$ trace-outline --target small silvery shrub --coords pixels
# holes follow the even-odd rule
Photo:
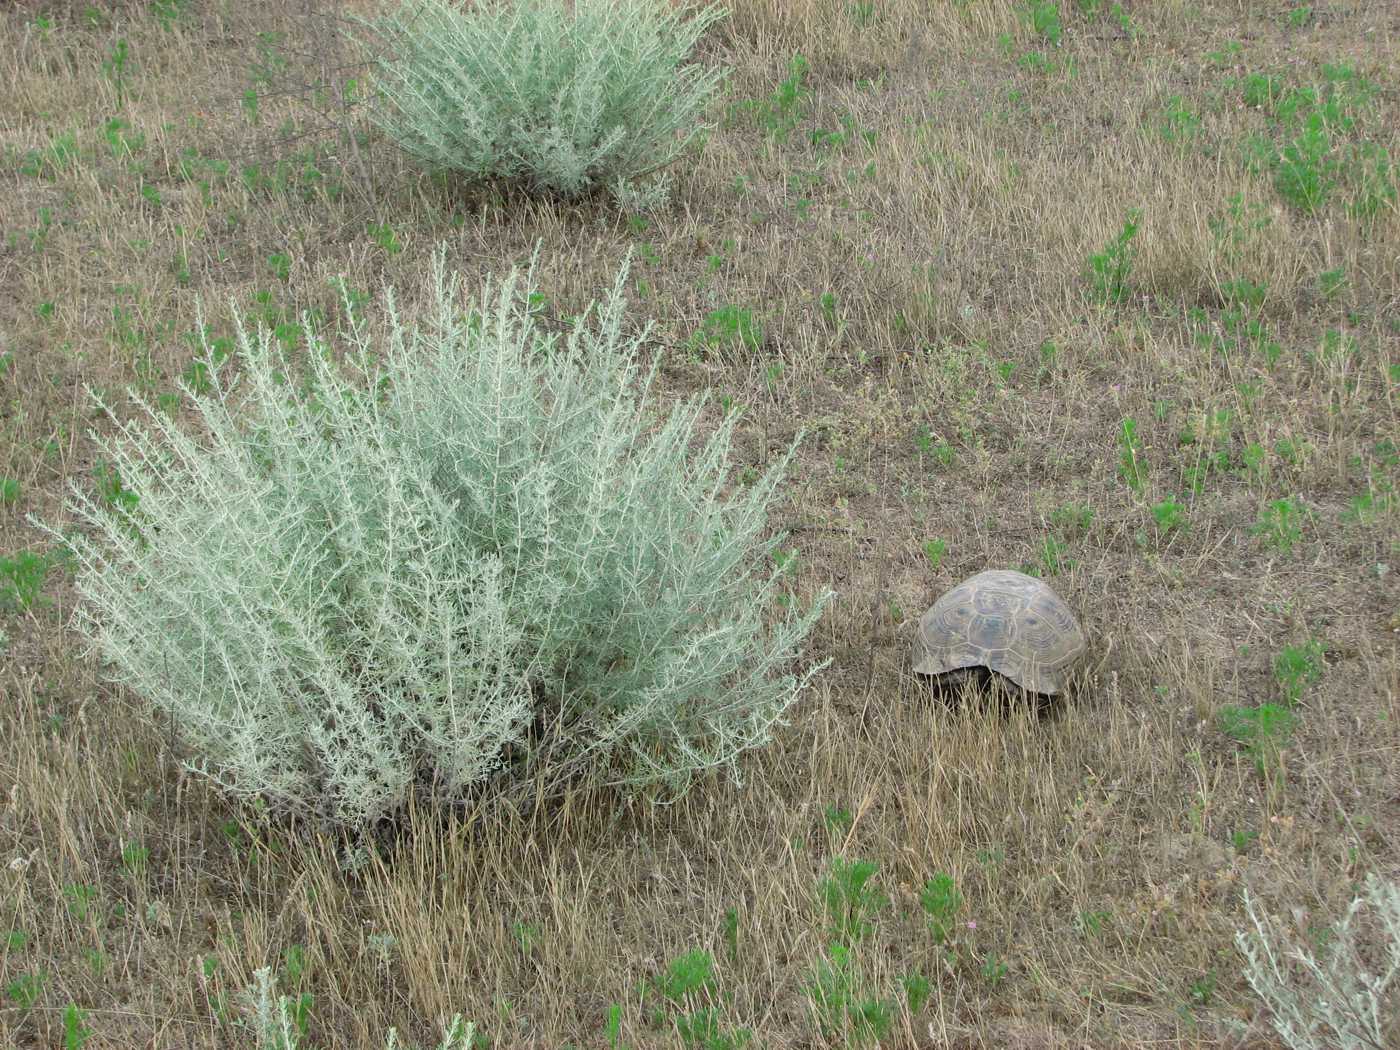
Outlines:
[[[405,329],[386,289],[389,339],[383,368],[363,321],[354,323],[344,364],[337,365],[304,318],[310,370],[299,389],[288,380],[294,368],[266,328],[251,338],[236,313],[239,354],[232,360],[205,345],[206,395],[180,384],[204,420],[205,445],[132,392],[146,419],[115,421],[120,442],[94,435],[131,495],[119,505],[98,504],[73,483],[70,509],[97,533],[63,536],[77,558],[78,624],[121,682],[167,715],[195,756],[187,765],[235,795],[351,828],[397,811],[420,775],[455,798],[482,784],[504,797],[524,782],[535,800],[586,772],[613,786],[665,785],[679,794],[698,771],[726,767],[738,782],[737,755],[763,743],[819,667],[800,677],[783,673],[831,595],[768,629],[764,615],[778,606],[781,570],[772,565],[782,534],[763,541],[768,503],[798,444],[748,488],[723,497],[734,413],[693,453],[689,452],[705,399],[682,404],[649,436],[647,403],[656,367],[638,385],[633,353],[644,338],[621,335],[625,264],[606,303],[586,311],[565,340],[537,333],[529,312],[538,247],[518,301],[516,271],[466,316],[454,304],[458,280],[445,277],[445,245],[434,261],[435,308],[425,323]]]
[[[249,1011],[257,1050],[300,1050],[302,1033],[297,1021],[295,1005],[288,996],[278,993],[277,979],[267,966],[254,971],[255,986],[244,991],[243,998]],[[443,1038],[435,1050],[473,1050],[477,1043],[476,1025],[466,1021],[459,1014],[442,1022]],[[399,1043],[396,1029],[390,1028],[386,1038],[385,1050],[414,1050]]]
[[[1377,1050],[1396,1046],[1400,1031],[1400,1008],[1389,988],[1400,970],[1400,887],[1373,874],[1366,879],[1366,899],[1356,898],[1335,930],[1333,941],[1320,963],[1307,948],[1296,945],[1276,945],[1270,923],[1259,916],[1247,891],[1244,900],[1253,931],[1236,933],[1236,945],[1246,960],[1245,977],[1270,1009],[1273,1026],[1291,1050]],[[1375,960],[1363,960],[1355,922],[1364,902],[1369,904],[1380,933]]]
[[[377,23],[354,20],[381,32],[397,58],[373,57],[378,74],[371,118],[399,147],[434,171],[455,171],[471,178],[525,178],[532,188],[571,197],[602,187],[631,199],[638,179],[669,166],[704,127],[697,121],[725,69],[677,68],[703,32],[727,13],[709,6],[687,20],[679,10],[664,10],[660,0],[573,0],[571,13],[561,0],[482,1],[469,13],[440,0],[417,0]]]

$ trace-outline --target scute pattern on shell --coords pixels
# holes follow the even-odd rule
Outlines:
[[[1037,693],[1054,694],[1063,688],[1063,672],[1086,651],[1084,635],[1070,609],[1043,581],[1013,570],[988,570],[967,579],[942,596],[919,620],[919,659],[913,668],[917,674],[938,675],[969,667],[984,667],[1003,675],[1024,688]]]

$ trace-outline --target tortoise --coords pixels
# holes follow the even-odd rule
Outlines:
[[[1086,651],[1084,634],[1068,606],[1043,581],[1014,570],[986,570],[965,580],[939,598],[920,619],[914,673],[922,675],[951,677],[980,667],[998,673],[1029,692],[1047,695],[1059,694],[1065,686],[1064,672]]]

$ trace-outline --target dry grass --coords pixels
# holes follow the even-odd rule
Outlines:
[[[6,614],[0,714],[0,915],[0,1046],[60,1046],[68,1003],[85,1010],[90,1047],[248,1046],[237,999],[257,968],[303,952],[304,971],[285,991],[312,995],[309,1046],[380,1046],[389,1025],[426,1043],[439,1015],[462,1011],[503,1047],[604,1046],[608,1005],[620,1003],[627,1046],[679,1046],[637,990],[687,950],[715,955],[725,1029],[752,1028],[757,1046],[820,1046],[804,987],[824,946],[819,884],[836,856],[879,863],[874,883],[894,898],[857,954],[870,993],[904,1000],[897,977],[919,970],[933,983],[922,1013],[897,1009],[886,1047],[1230,1046],[1229,1021],[1250,1022],[1254,1046],[1271,1045],[1230,938],[1243,923],[1242,885],[1305,929],[1340,914],[1366,872],[1400,873],[1400,606],[1397,602],[1396,370],[1400,363],[1400,215],[1393,200],[1367,220],[1346,214],[1347,192],[1311,217],[1240,161],[1240,144],[1273,126],[1226,78],[1273,71],[1304,85],[1343,60],[1379,89],[1354,135],[1400,154],[1399,13],[1380,3],[1317,2],[1307,26],[1289,28],[1290,3],[1125,3],[1136,33],[1063,2],[1064,44],[1050,49],[1009,1],[888,3],[864,30],[836,0],[732,0],[733,16],[702,41],[702,58],[734,66],[733,96],[715,101],[716,132],[645,231],[600,200],[571,204],[429,182],[378,136],[352,146],[335,89],[357,71],[327,5],[197,4],[168,32],[142,4],[107,3],[94,25],[73,5],[39,2],[0,14],[0,205],[6,240],[0,251],[0,476],[19,481],[19,500],[0,506],[0,551],[41,549],[25,512],[58,518],[67,480],[92,485],[94,412],[81,389],[170,391],[190,359],[196,295],[217,334],[230,334],[228,300],[340,315],[330,276],[372,293],[392,285],[406,315],[421,298],[431,247],[445,237],[463,271],[503,273],[543,238],[542,284],[559,316],[577,312],[608,285],[628,247],[649,246],[631,281],[633,322],[654,319],[670,392],[709,388],[746,406],[737,466],[760,466],[803,425],[811,434],[775,515],[801,552],[800,590],[840,592],[811,649],[835,661],[776,745],[748,761],[744,788],[704,785],[675,807],[652,811],[595,793],[532,816],[418,820],[397,854],[344,874],[333,844],[246,824],[205,784],[182,777],[166,731],[74,649],[71,577],[51,571],[41,604]],[[920,696],[907,675],[916,615],[949,585],[987,566],[1041,565],[1048,536],[1064,546],[1054,586],[1082,616],[1092,650],[1076,700],[1048,718],[947,709]],[[1216,722],[1219,709],[1278,700],[1275,655],[1320,640],[1320,679],[1302,693],[1297,732],[1264,775]],[[1194,330],[1222,331],[1222,288],[1240,278],[1268,286],[1258,316],[1281,355],[1212,352]],[[786,142],[725,107],[772,94],[795,51],[810,59],[809,95]],[[1124,303],[1096,303],[1085,269],[1135,207],[1143,213]],[[691,356],[682,345],[710,311],[732,303],[762,321],[762,345]],[[918,889],[942,870],[967,898],[945,964],[920,917]],[[1289,550],[1252,531],[1267,503],[1296,495],[1311,513]],[[254,128],[240,107],[262,33],[284,33]],[[1140,495],[1119,476],[1122,419],[1136,419],[1150,472]],[[1197,145],[1176,146],[1158,132],[1167,98],[1178,94],[1201,118]],[[1231,249],[1211,229],[1238,193],[1264,223]],[[176,169],[189,148],[234,167],[205,193]],[[248,189],[238,168],[288,159],[289,187]],[[79,156],[35,176],[21,169],[69,130]],[[103,129],[116,116],[145,138],[130,157],[115,157]],[[1188,528],[1163,532],[1149,507],[1182,494]],[[120,38],[128,45],[127,89],[119,99],[103,66]],[[1185,472],[1222,450],[1228,460],[1191,496]],[[846,119],[854,142],[824,149],[808,139]],[[390,255],[365,231],[389,223],[402,250]],[[1033,49],[1061,65],[1049,73],[1017,65]],[[1318,276],[1340,267],[1346,282],[1327,298]],[[738,914],[737,955],[729,957],[725,911]],[[1343,332],[1351,352],[1324,352],[1327,330]],[[921,549],[934,537],[947,543],[936,570]],[[274,252],[291,259],[285,282],[269,271]]]

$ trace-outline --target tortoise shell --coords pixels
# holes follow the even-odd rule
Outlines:
[[[982,667],[1001,674],[1027,691],[1053,696],[1064,687],[1064,672],[1085,652],[1086,644],[1082,630],[1067,605],[1042,580],[1012,570],[989,570],[968,578],[938,599],[920,619],[914,673],[925,675],[941,675],[967,668]]]

